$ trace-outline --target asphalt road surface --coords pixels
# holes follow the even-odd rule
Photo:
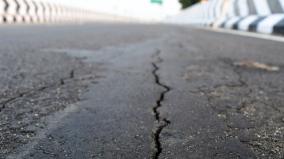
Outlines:
[[[121,24],[100,24],[38,26],[0,26],[0,158],[47,159],[51,158],[66,159],[159,159],[284,159],[284,43],[221,33],[187,27],[163,25]]]

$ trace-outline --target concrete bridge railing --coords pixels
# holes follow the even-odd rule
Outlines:
[[[0,0],[0,24],[29,23],[27,24],[34,23],[47,23],[70,22],[96,21],[104,19],[119,19],[119,17],[111,16],[107,17],[92,10],[88,9],[84,9],[84,7],[78,6],[72,6],[68,4],[68,1],[50,0]]]

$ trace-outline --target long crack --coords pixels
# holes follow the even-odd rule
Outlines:
[[[160,51],[157,52],[158,59],[157,61],[152,63],[153,69],[152,73],[155,79],[155,83],[164,89],[161,93],[158,100],[156,101],[156,105],[154,106],[152,110],[155,118],[155,128],[153,129],[152,136],[153,143],[152,148],[151,159],[158,159],[160,154],[162,153],[162,146],[160,140],[160,135],[165,127],[167,127],[170,123],[170,121],[168,119],[164,118],[161,117],[159,110],[162,106],[162,102],[164,101],[165,97],[166,94],[171,91],[171,88],[168,86],[162,83],[158,74],[158,72],[160,69],[157,64],[162,62],[162,59],[159,57]]]

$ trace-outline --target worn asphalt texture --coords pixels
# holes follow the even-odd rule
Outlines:
[[[284,44],[279,42],[214,32],[185,26],[129,24],[94,24],[70,25],[0,26],[0,158],[15,159],[50,159],[54,158],[63,159],[134,159],[265,159],[284,159]],[[255,67],[238,66],[234,63],[248,60],[279,67],[279,71],[269,71]]]

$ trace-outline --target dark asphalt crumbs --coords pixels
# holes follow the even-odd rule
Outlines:
[[[284,68],[283,43],[220,33],[185,27],[163,25],[117,24],[98,24],[43,26],[6,26],[0,28],[0,158],[21,158],[25,159],[52,158],[122,158],[132,158],[209,159],[249,158],[272,159],[284,159]],[[246,60],[279,67],[276,71],[272,71],[236,64]]]

